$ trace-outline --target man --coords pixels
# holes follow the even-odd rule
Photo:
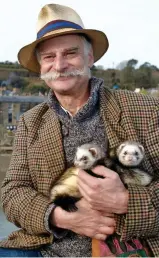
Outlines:
[[[106,35],[102,32],[94,30],[86,30],[78,14],[69,7],[52,4],[43,7],[39,14],[37,26],[37,39],[32,43],[22,48],[18,55],[20,63],[29,70],[40,73],[42,78],[51,89],[48,97],[48,101],[37,106],[22,115],[19,124],[16,135],[13,154],[8,172],[2,186],[2,204],[7,218],[21,229],[11,234],[8,239],[0,242],[0,256],[48,256],[92,256],[91,246],[92,238],[98,240],[101,256],[137,255],[142,256],[150,255],[159,256],[159,244],[158,185],[159,163],[158,155],[159,151],[159,135],[158,124],[159,104],[157,100],[127,91],[112,91],[104,87],[102,79],[92,78],[90,74],[90,67],[107,51],[108,43]],[[117,173],[102,166],[95,167],[94,172],[104,177],[104,179],[95,178],[80,170],[78,177],[78,184],[83,197],[77,204],[78,211],[69,213],[54,205],[49,198],[49,192],[50,188],[65,170],[72,164],[76,148],[83,143],[95,142],[101,145],[105,151],[110,147],[116,146],[121,142],[128,139],[139,141],[144,145],[146,156],[142,168],[156,174],[156,180],[147,187],[141,187],[133,185],[124,186]],[[104,247],[102,240],[108,239]]]

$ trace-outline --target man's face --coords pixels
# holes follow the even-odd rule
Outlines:
[[[74,91],[78,92],[82,90],[82,86],[86,86],[88,82],[89,74],[89,69],[93,64],[93,54],[91,50],[87,54],[84,47],[84,42],[80,36],[76,35],[66,35],[57,37],[47,40],[40,44],[39,49],[38,47],[38,52],[40,56],[41,76],[51,72],[54,79],[44,79],[48,86],[56,93],[67,95],[68,94],[73,94]],[[76,75],[83,70],[86,71],[81,75]],[[70,72],[74,74],[74,75],[69,75]]]

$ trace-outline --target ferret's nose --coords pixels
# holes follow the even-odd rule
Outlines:
[[[128,156],[128,161],[132,161],[133,159],[133,157],[132,156]]]
[[[77,161],[75,161],[74,164],[76,167],[78,165]]]

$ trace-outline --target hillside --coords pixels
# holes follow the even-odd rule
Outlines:
[[[91,70],[93,76],[100,77],[104,79],[106,86],[111,88],[117,85],[122,89],[126,89],[133,90],[137,88],[142,88],[146,89],[157,88],[159,87],[159,70],[157,67],[146,62],[140,66],[141,67],[136,68],[138,61],[134,59],[128,61],[126,66],[122,70],[114,69],[105,69],[101,66],[97,67],[93,66]],[[42,94],[47,93],[48,89],[43,81],[39,79],[39,75],[28,71],[16,62],[14,63],[8,61],[4,62],[0,62],[0,80],[1,92],[4,88],[11,91],[13,88],[17,88],[20,94],[27,93],[35,94],[41,92]]]

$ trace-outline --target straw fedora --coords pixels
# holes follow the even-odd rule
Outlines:
[[[84,35],[91,41],[94,53],[94,58],[95,62],[101,58],[107,50],[109,45],[108,40],[106,36],[102,31],[89,29],[85,29],[82,21],[79,15],[71,8],[66,6],[55,4],[46,4],[41,10],[38,16],[37,27],[37,37],[35,41],[30,44],[25,46],[21,48],[18,54],[18,59],[21,65],[31,71],[38,73],[40,72],[40,67],[36,57],[35,50],[38,44],[43,41],[47,39],[63,35],[70,34],[80,34]]]

